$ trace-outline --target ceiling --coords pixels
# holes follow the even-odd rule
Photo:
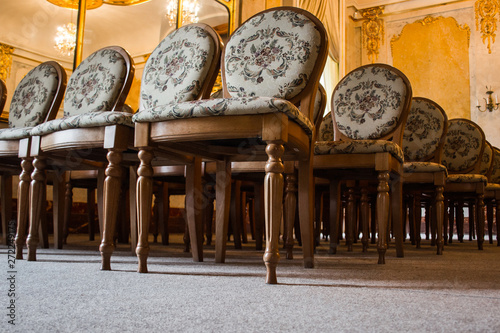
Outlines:
[[[169,25],[166,15],[166,5],[169,0],[151,0],[141,4],[130,6],[118,6],[105,4],[98,8],[87,11],[84,39],[83,58],[102,47],[112,45],[118,45],[123,47],[134,57],[149,54],[166,34],[175,28]],[[58,60],[68,62],[72,62],[72,56],[62,56],[54,47],[54,38],[58,26],[72,22],[76,24],[77,18],[77,11],[56,6],[45,0],[1,0],[0,5],[0,21],[4,28],[0,29],[0,42],[13,46],[17,49],[34,53]],[[200,21],[215,27],[228,23],[227,10],[214,0],[198,0],[200,4]]]

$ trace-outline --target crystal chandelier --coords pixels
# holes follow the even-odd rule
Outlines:
[[[170,26],[175,26],[177,21],[177,7],[179,2],[182,2],[182,24],[197,23],[199,19],[198,14],[200,7],[197,0],[186,0],[182,1],[174,0],[170,0],[167,5],[167,15],[169,22]]]
[[[68,24],[57,27],[57,32],[55,38],[55,47],[62,55],[67,56],[72,55],[76,45],[76,25],[72,23],[68,23]]]

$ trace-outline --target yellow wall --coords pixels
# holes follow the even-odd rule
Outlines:
[[[393,65],[405,73],[411,83],[414,96],[424,96],[435,101],[446,111],[449,118],[470,118],[469,42],[470,30],[467,26],[459,26],[454,18],[434,17],[429,16],[423,20],[419,20],[414,23],[407,24],[400,35],[394,37],[391,42]]]

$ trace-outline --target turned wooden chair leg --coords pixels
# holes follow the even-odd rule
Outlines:
[[[377,223],[379,232],[378,243],[377,249],[379,254],[378,264],[385,264],[385,255],[387,248],[387,228],[389,216],[389,202],[390,204],[389,186],[388,182],[390,177],[388,171],[383,171],[379,173],[378,178],[379,181],[377,189]]]
[[[12,174],[7,174],[5,175],[1,175],[1,199],[0,197],[1,203],[1,213],[2,233],[3,231],[2,238],[2,243],[7,245],[8,241],[8,234],[9,224],[12,218]]]
[[[413,214],[414,212],[414,236],[415,240],[416,248],[421,248],[421,198],[419,193],[416,193],[415,196]]]
[[[284,167],[281,158],[284,152],[284,148],[281,142],[270,141],[266,147],[266,151],[268,158],[265,169],[266,173],[264,181],[264,189],[266,244],[265,253],[263,257],[266,267],[266,283],[271,284],[277,284],[276,268],[280,257],[279,252],[279,232],[281,221],[282,206],[284,183],[283,177]],[[299,201],[301,195],[300,191],[306,189],[301,189],[300,168],[299,171]],[[306,241],[303,237],[303,246]]]
[[[360,210],[360,218],[362,225],[362,240],[361,238],[362,246],[362,251],[367,253],[369,244],[369,203],[368,190],[365,186],[361,189]]]
[[[445,216],[445,211],[444,198],[443,194],[444,188],[443,186],[436,186],[436,192],[435,196],[433,214],[434,212],[434,218],[436,222],[436,231],[437,235],[436,240],[437,250],[437,254],[440,255],[443,253],[444,246],[443,235],[443,223]]]
[[[494,209],[493,200],[489,200],[487,204],[486,205],[486,217],[487,215],[486,222],[487,220],[488,237],[489,244],[493,244],[493,213]]]
[[[72,185],[70,179],[66,179],[65,190],[65,196],[63,220],[63,244],[67,244],[67,238],[69,234],[69,225],[71,217],[72,206],[73,202],[73,198]],[[69,171],[68,174],[69,176]]]
[[[120,164],[122,160],[122,150],[114,149],[109,149],[107,156],[108,161],[108,165],[105,172],[106,178],[104,184],[104,225],[102,243],[101,241],[100,249],[102,260],[101,270],[111,270],[110,259],[114,249],[114,239],[117,214],[119,209],[122,180],[123,170]]]
[[[240,198],[241,192],[241,181],[236,180],[233,185],[234,185],[231,190],[230,207],[230,220],[233,234],[234,244],[235,249],[242,249],[241,225],[240,216],[239,214],[241,210],[241,202]]]
[[[31,174],[33,171],[32,158],[23,158],[21,162],[22,171],[19,177],[18,194],[17,217],[17,231],[15,239],[16,251],[16,259],[23,259],[23,248],[25,244],[27,235],[26,234],[27,224],[29,215],[30,201],[30,194],[29,196],[30,188]]]
[[[484,211],[484,194],[480,194],[477,199],[476,206],[476,233],[478,249],[483,251],[484,235],[485,216]]]
[[[41,214],[41,210],[44,206],[43,199],[43,194],[46,190],[46,186],[45,182],[46,178],[45,174],[46,162],[44,158],[40,157],[35,157],[33,161],[34,170],[31,175],[30,196],[29,222],[30,220],[29,233],[27,239],[28,256],[27,261],[36,261],[36,251],[39,241],[39,225]]]
[[[329,192],[330,192],[330,241],[329,254],[336,254],[340,236],[340,232],[339,231],[342,224],[341,222],[342,208],[340,190],[340,182],[337,180],[331,180]]]
[[[399,178],[392,181],[391,194],[390,198],[391,200],[392,220],[393,234],[395,239],[396,253],[397,257],[404,257],[404,250],[403,223],[404,223],[403,216],[403,184]]]
[[[285,241],[286,259],[293,259],[293,251],[294,243],[293,232],[296,213],[297,197],[297,178],[294,172],[286,175],[285,200],[284,206],[285,222]]]
[[[137,171],[138,178],[137,182],[136,197],[138,224],[138,241],[136,251],[138,259],[138,273],[148,273],[147,260],[150,248],[148,239],[151,214],[151,210],[153,190],[153,174],[154,172],[151,163],[154,156],[151,149],[149,148],[141,148],[138,154],[140,161],[140,165]]]
[[[202,216],[203,198],[201,180],[201,171],[202,163],[200,158],[195,158],[193,163],[186,166],[186,213],[187,217],[186,221],[188,226],[190,239],[192,256],[195,262],[203,262],[203,233]]]
[[[314,268],[314,251],[313,218],[314,196],[309,194],[314,193],[314,182],[312,168],[312,157],[311,155],[308,161],[299,161],[298,172],[298,208],[300,229],[303,254],[303,262],[304,268]],[[278,192],[277,198],[282,198],[282,193]],[[279,164],[275,170],[279,171]]]
[[[229,221],[230,200],[231,190],[231,165],[229,161],[218,161],[216,164],[216,231],[215,258],[215,263],[224,263],[225,260],[227,236]]]

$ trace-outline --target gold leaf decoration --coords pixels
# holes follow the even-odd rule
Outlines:
[[[14,47],[1,43],[0,44],[0,79],[1,79],[5,81],[10,75],[11,68],[12,64],[12,55],[14,51]]]
[[[488,39],[488,53],[491,53],[491,43],[494,43],[496,35],[495,32],[497,28],[497,21],[496,14],[500,12],[500,4],[498,0],[479,0],[475,2],[475,13],[476,29],[481,31],[483,43]]]
[[[380,46],[384,43],[384,21],[378,17],[383,13],[384,6],[375,7],[362,10],[359,11],[364,19],[362,26],[362,40],[363,46],[367,51],[368,57],[372,63],[378,58]]]

